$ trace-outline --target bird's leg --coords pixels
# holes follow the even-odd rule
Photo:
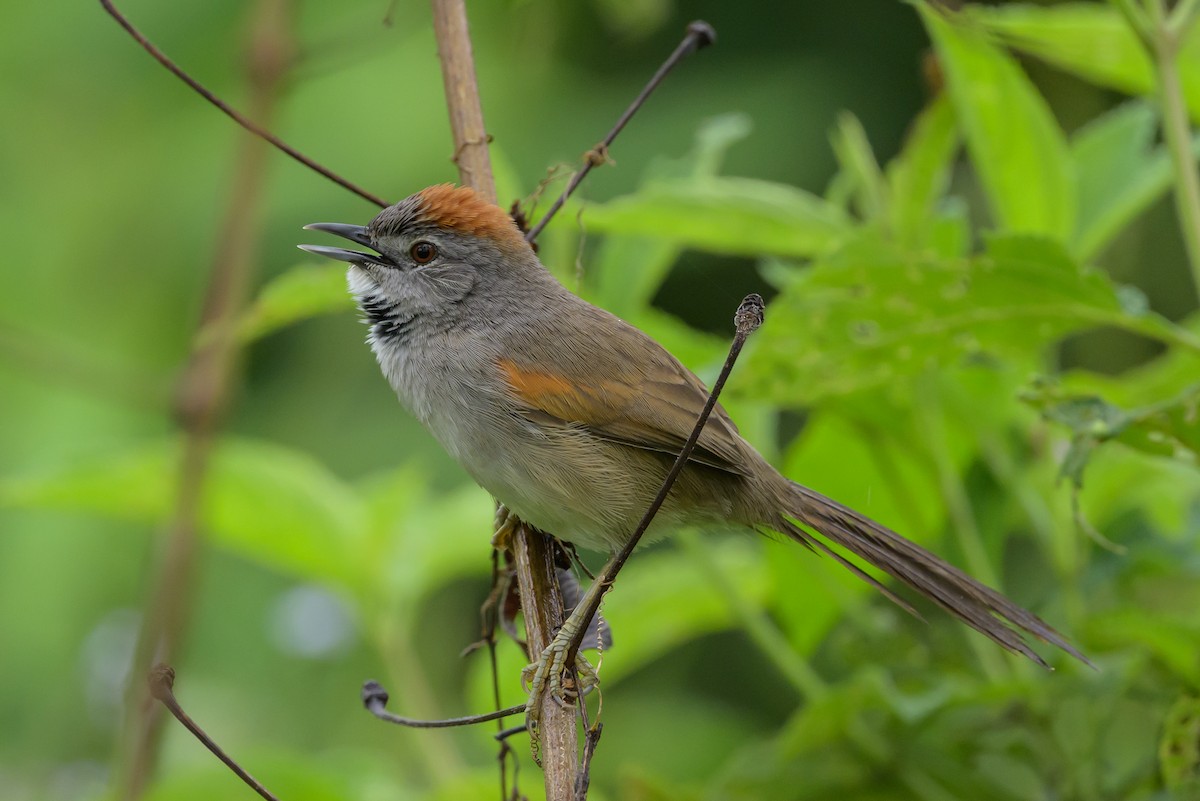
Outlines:
[[[585,694],[599,684],[599,677],[596,671],[578,651],[579,643],[588,626],[587,611],[592,607],[589,601],[594,595],[602,595],[608,584],[597,580],[589,588],[583,599],[576,605],[551,642],[541,653],[536,661],[522,671],[522,684],[528,687],[529,696],[526,711],[528,729],[536,752],[538,736],[537,729],[539,720],[543,693],[547,692],[556,703],[568,705],[579,695]],[[571,652],[575,654],[573,662],[578,686],[569,686],[564,681],[568,656]]]
[[[492,548],[500,551],[509,550],[512,535],[519,520],[508,508],[501,503],[497,503],[496,511],[494,517],[494,531],[491,541]]]

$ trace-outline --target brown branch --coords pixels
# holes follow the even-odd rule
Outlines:
[[[566,619],[566,608],[556,574],[554,541],[542,532],[524,523],[518,523],[511,537],[511,542],[530,654],[536,657],[550,644]],[[538,728],[540,761],[544,772],[547,801],[568,801],[574,797],[579,749],[575,709],[569,705],[560,704],[551,698],[549,693],[542,693],[540,698],[530,700],[541,705]]]
[[[153,664],[172,659],[187,627],[200,533],[199,528],[211,454],[235,381],[235,368],[240,349],[235,327],[245,305],[261,232],[260,207],[268,151],[261,139],[245,138],[240,145],[225,217],[219,232],[205,302],[195,338],[195,347],[185,366],[175,397],[174,414],[183,432],[183,447],[178,468],[175,507],[166,533],[152,589],[147,600],[134,663],[134,675],[141,676]],[[290,0],[261,0],[254,21],[248,74],[253,115],[260,120],[268,119],[291,59],[292,47],[289,29]],[[120,797],[130,801],[141,796],[158,757],[162,717],[151,703],[146,686],[139,682],[130,688],[126,728],[122,744]]]
[[[608,160],[608,150],[619,134],[671,70],[687,55],[716,41],[716,32],[706,21],[694,21],[687,26],[685,37],[661,66],[603,139],[585,154],[583,166],[574,174],[563,192],[554,202],[548,211],[526,234],[526,241],[534,242],[548,224],[594,167],[604,163]]]
[[[432,0],[433,18],[454,145],[453,160],[459,170],[461,183],[474,189],[492,203],[497,200],[488,147],[489,139],[484,124],[473,59],[472,49],[464,0]]]
[[[252,120],[255,114],[243,115],[231,107],[175,63],[150,41],[108,0],[100,0],[102,7],[142,48],[165,68],[180,79],[194,91],[248,132],[270,144],[304,166],[364,199],[382,208],[391,204],[372,194],[298,151]]]
[[[184,727],[247,785],[267,801],[279,801],[276,797],[244,769],[217,744],[183,709],[173,693],[175,670],[167,664],[159,663],[148,674],[148,691],[151,697],[163,704]]]

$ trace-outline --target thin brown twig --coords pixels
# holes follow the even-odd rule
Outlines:
[[[703,21],[694,21],[687,26],[685,37],[661,66],[603,139],[585,154],[584,163],[572,177],[567,186],[541,219],[526,234],[526,240],[533,243],[539,235],[594,167],[607,161],[609,148],[624,128],[662,81],[685,56],[716,41],[716,34],[711,25]]]
[[[603,596],[612,585],[621,569],[658,512],[687,462],[747,339],[763,323],[765,304],[761,295],[752,293],[744,298],[735,315],[735,334],[728,356],[690,435],[663,481],[657,494],[624,547],[607,562],[598,577],[578,607],[584,624],[597,614]],[[580,625],[567,651],[565,664],[573,665],[587,625]]]
[[[257,124],[248,116],[242,114],[231,107],[175,63],[162,51],[146,38],[114,5],[110,0],[100,0],[102,7],[142,48],[165,68],[181,80],[194,91],[248,132],[270,144],[304,166],[365,200],[383,208],[389,205],[386,201],[351,182],[292,147],[263,127]]]
[[[575,698],[581,728],[584,733],[584,745],[583,752],[575,778],[574,797],[575,801],[586,801],[587,788],[590,783],[590,767],[591,759],[594,754],[594,746],[590,747],[591,743],[591,733],[601,726],[600,721],[596,721],[595,728],[590,724],[586,694],[578,691]],[[572,674],[573,680],[578,681],[577,671]]]
[[[512,727],[506,728],[497,733],[494,737],[497,741],[504,742],[509,738],[527,731],[527,725],[523,723]]]
[[[521,704],[492,712],[454,718],[427,720],[404,717],[385,711],[390,695],[377,681],[366,681],[362,687],[361,695],[364,706],[369,712],[380,720],[411,728],[447,728],[467,726],[501,719],[523,713],[527,705]]]
[[[260,202],[265,179],[267,150],[261,140],[246,138],[238,154],[230,200],[218,235],[204,307],[197,328],[196,345],[186,364],[175,396],[174,413],[183,433],[174,511],[163,541],[163,547],[133,658],[136,673],[158,662],[171,660],[186,630],[200,538],[200,520],[211,454],[235,384],[235,368],[240,347],[235,324],[245,305],[260,234]],[[250,78],[252,113],[259,119],[269,118],[282,80],[290,64],[291,42],[288,32],[288,0],[261,0],[253,26]],[[121,749],[119,797],[131,801],[141,796],[157,759],[163,720],[150,701],[146,687],[139,682],[129,692],[127,722]]]
[[[159,663],[148,674],[148,687],[150,695],[168,709],[175,718],[198,740],[245,783],[266,801],[278,801],[277,797],[268,790],[222,749],[204,731],[183,709],[172,691],[176,672],[167,664]]]
[[[585,727],[585,745],[576,787],[576,801],[586,801],[590,785],[590,767],[603,730],[603,723],[597,720],[593,727]]]

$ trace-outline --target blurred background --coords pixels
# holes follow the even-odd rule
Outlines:
[[[761,344],[736,371],[726,404],[751,440],[795,478],[885,521],[1004,590],[1062,630],[1102,668],[1096,673],[1048,654],[1059,671],[1037,672],[924,606],[928,625],[910,619],[823,559],[771,540],[691,533],[638,554],[605,604],[617,644],[604,658],[605,732],[594,767],[595,798],[1170,798],[1199,761],[1163,762],[1187,728],[1200,677],[1200,478],[1186,447],[1163,455],[1115,441],[1083,454],[1078,427],[1038,416],[1060,396],[1022,401],[1034,373],[1116,398],[1164,357],[1182,377],[1195,367],[1196,301],[1171,193],[1160,187],[1103,243],[1078,256],[1182,333],[1149,337],[1135,325],[1065,325],[983,371],[933,357],[919,375],[869,381],[831,346],[827,372],[788,374],[789,353],[801,363],[816,307],[785,306],[803,269],[841,246],[757,247],[753,225],[740,246],[622,226],[617,201],[709,157],[723,174],[794,187],[838,208],[836,225],[872,227],[839,151],[859,130],[881,166],[893,160],[943,82],[917,7],[899,2],[682,3],[669,0],[522,1],[469,4],[479,80],[503,202],[531,195],[552,169],[561,176],[599,139],[696,17],[717,28],[718,45],[686,60],[635,120],[543,240],[543,260],[569,284],[656,334],[708,380],[725,352],[731,313],[749,291],[779,298]],[[179,587],[178,693],[193,716],[285,800],[497,797],[493,728],[418,733],[383,726],[361,711],[357,689],[367,677],[383,681],[399,714],[449,717],[493,706],[485,653],[458,654],[479,637],[478,609],[489,591],[491,502],[399,407],[378,371],[333,265],[317,265],[296,250],[310,221],[368,222],[377,209],[277,154],[268,155],[259,198],[247,198],[241,131],[147,57],[94,3],[12,4],[2,31],[0,193],[6,249],[0,328],[0,799],[101,799],[116,791],[130,662],[177,495],[180,430],[172,410],[182,369],[193,349],[214,262],[229,256],[223,220],[234,207],[247,224],[250,312],[211,463],[190,587]],[[433,183],[457,180],[428,5],[421,2],[290,3],[293,62],[265,123],[291,144],[391,202]],[[126,3],[122,9],[160,48],[234,106],[245,109],[253,2]],[[1067,138],[1128,100],[1130,91],[1023,54],[1013,55]],[[148,798],[251,797],[196,741],[170,722]],[[944,176],[961,264],[998,227],[968,155],[955,149]],[[503,704],[519,703],[521,654],[508,642],[499,648]],[[1072,453],[1089,463],[1077,516],[1059,465]],[[518,737],[521,792],[539,798],[540,778]],[[649,282],[604,266],[648,265]],[[1195,400],[1175,420],[1196,427]]]

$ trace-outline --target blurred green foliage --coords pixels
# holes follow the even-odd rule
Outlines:
[[[542,259],[571,287],[643,328],[710,379],[726,351],[730,314],[749,290],[770,295],[766,326],[754,337],[725,397],[742,430],[791,476],[870,514],[993,583],[1067,633],[1098,666],[1094,672],[1049,653],[1058,671],[1043,674],[930,609],[928,625],[910,619],[826,560],[769,539],[694,532],[635,556],[605,605],[617,644],[603,659],[605,732],[594,767],[593,797],[631,799],[1196,799],[1200,664],[1200,321],[1168,196],[1177,175],[1161,143],[1152,69],[1116,7],[1098,3],[974,6],[948,17],[922,3],[781,3],[751,15],[715,1],[696,8],[663,0],[531,1],[472,5],[478,63],[502,198],[528,195],[549,166],[570,160],[598,137],[694,15],[709,18],[722,38],[673,76],[542,242]],[[0,665],[0,797],[11,800],[105,798],[137,614],[173,502],[178,440],[168,413],[173,374],[190,351],[238,131],[154,66],[94,7],[51,18],[29,2],[12,8],[3,38],[6,146],[0,155],[9,265],[0,299]],[[400,713],[433,718],[492,707],[490,672],[480,652],[464,660],[488,586],[491,504],[399,409],[362,344],[339,273],[294,254],[304,222],[367,220],[373,210],[280,158],[264,211],[260,283],[240,329],[246,349],[239,400],[214,456],[204,504],[201,573],[176,688],[193,715],[285,800],[495,797],[498,786],[490,731],[397,732],[373,721],[357,706],[358,683],[379,677]],[[273,128],[349,176],[394,199],[454,175],[426,5],[398,2],[392,29],[381,25],[384,3],[304,4],[296,22],[302,58]],[[244,8],[235,2],[157,5],[141,0],[127,10],[167,51],[236,102]],[[196,742],[172,727],[151,799],[250,797]],[[503,704],[519,701],[520,652],[508,642],[499,651]],[[1181,56],[1187,106],[1196,117],[1200,36],[1189,35]],[[922,97],[917,63],[931,45],[945,86]],[[520,789],[539,798],[540,778],[526,763]]]

